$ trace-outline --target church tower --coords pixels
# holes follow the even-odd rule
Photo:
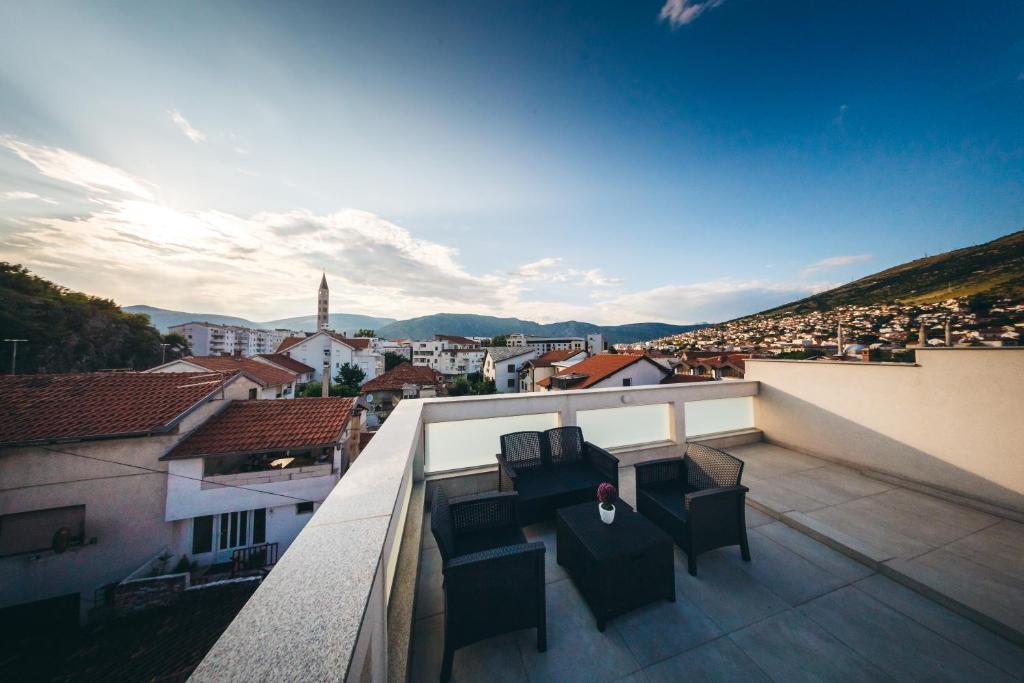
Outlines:
[[[317,326],[317,330],[327,330],[329,327],[329,315],[328,311],[329,299],[329,289],[326,280],[326,276],[324,272],[319,288],[318,293]]]

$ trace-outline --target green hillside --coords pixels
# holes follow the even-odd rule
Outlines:
[[[604,326],[578,321],[569,321],[546,324],[515,318],[505,318],[468,314],[436,314],[397,322],[377,329],[379,335],[389,338],[429,339],[435,334],[450,334],[487,337],[517,333],[529,335],[578,336],[594,333],[603,334],[606,342],[610,344],[641,341],[684,332],[700,327],[700,325],[681,326],[655,322],[648,322],[614,326]]]
[[[923,304],[980,294],[999,297],[1024,298],[1024,229],[989,242],[911,261],[821,293],[759,313],[758,317],[805,313],[817,310],[827,310],[844,305],[867,305],[881,303]]]

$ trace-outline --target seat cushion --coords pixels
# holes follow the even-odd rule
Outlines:
[[[685,508],[684,493],[677,484],[671,483],[644,487],[637,492],[638,497],[643,496],[647,501],[656,505],[676,519],[685,524],[688,517],[688,513]]]
[[[552,472],[553,476],[563,483],[566,488],[572,490],[593,489],[596,500],[596,489],[605,480],[599,472],[585,462],[581,461],[554,467]]]
[[[502,527],[456,532],[456,555],[460,556],[500,547],[525,543],[526,539],[521,529],[515,526]]]
[[[517,474],[515,481],[515,489],[519,496],[520,502],[533,500],[552,496],[561,493],[565,488],[564,484],[549,467],[544,469]]]

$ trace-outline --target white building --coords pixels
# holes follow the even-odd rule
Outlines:
[[[348,363],[361,369],[365,373],[364,381],[369,381],[384,372],[384,355],[377,347],[378,340],[371,338],[348,337],[335,332],[322,330],[306,337],[289,337],[278,347],[277,353],[283,354],[315,369],[314,381],[321,381],[325,360],[329,363],[331,378],[335,377],[343,365]]]
[[[607,353],[593,356],[560,371],[552,376],[536,382],[537,390],[544,391],[558,391],[572,389],[603,388],[650,385],[658,384],[666,377],[673,374],[665,367],[643,354],[613,354]]]
[[[464,337],[449,335],[436,335],[433,340],[411,342],[412,364],[418,366],[429,367],[438,371],[449,379],[483,371],[485,349],[474,340]]]
[[[585,360],[588,356],[587,351],[570,349],[550,351],[522,364],[519,374],[520,392],[531,392],[537,390],[537,382],[547,378],[566,368]]]
[[[483,367],[483,377],[494,380],[496,389],[500,393],[518,393],[520,388],[519,381],[519,374],[523,364],[541,355],[538,349],[529,346],[509,347],[487,347]]]
[[[247,358],[236,356],[211,356],[205,357],[191,356],[171,361],[146,371],[152,373],[184,373],[204,372],[219,373],[226,376],[232,373],[240,372],[259,386],[250,391],[249,399],[287,399],[294,398],[300,381],[300,374],[296,371],[267,363],[255,358]]]
[[[543,353],[554,350],[586,350],[590,355],[595,355],[604,351],[604,340],[602,334],[589,334],[584,337],[556,336],[529,336],[521,334],[513,334],[506,337],[506,345],[510,347],[532,347]]]
[[[178,334],[186,339],[193,355],[200,356],[211,356],[240,354],[247,357],[267,353],[273,353],[286,338],[298,335],[302,333],[284,329],[269,330],[225,325],[220,325],[204,322],[189,322],[168,327],[169,332]]]

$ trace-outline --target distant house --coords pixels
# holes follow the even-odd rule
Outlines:
[[[95,373],[0,376],[0,395],[4,395],[4,410],[0,411],[0,478],[4,490],[0,498],[0,621],[9,622],[17,613],[18,623],[32,623],[35,615],[44,615],[50,630],[85,619],[101,587],[124,578],[177,540],[164,515],[168,488],[167,466],[159,458],[235,399],[245,402],[250,390],[261,387],[240,372],[217,375],[202,373]],[[251,402],[282,405],[292,401]]]
[[[592,356],[537,383],[539,390],[545,391],[649,385],[659,384],[663,379],[671,374],[664,366],[642,354],[613,354],[607,353]]]
[[[542,353],[554,350],[584,350],[593,355],[603,352],[605,348],[605,342],[602,334],[594,333],[584,337],[562,336],[532,336],[520,334],[511,334],[506,337],[506,344],[511,347],[532,347]]]
[[[313,381],[321,381],[325,359],[329,365],[331,378],[335,377],[342,366],[347,363],[364,371],[364,382],[372,379],[384,371],[383,353],[377,348],[380,340],[364,337],[349,337],[326,329],[305,337],[292,337],[285,339],[275,352],[290,357],[314,369]]]
[[[368,410],[371,416],[367,421],[375,423],[378,417],[386,417],[402,398],[418,398],[445,395],[445,385],[443,375],[432,368],[402,363],[361,386],[359,404]],[[368,424],[372,427],[377,424]]]
[[[541,380],[550,377],[558,372],[579,362],[588,357],[588,353],[584,350],[569,349],[550,351],[536,358],[526,361],[521,367],[519,372],[520,392],[535,392],[537,383]]]
[[[462,336],[437,334],[433,340],[412,342],[412,363],[417,366],[427,367],[438,371],[449,380],[475,373],[481,373],[486,350],[476,341]]]
[[[745,374],[745,361],[751,358],[753,354],[745,353],[732,353],[716,355],[702,355],[698,357],[689,357],[677,368],[677,372],[694,375],[705,375],[713,379],[732,378],[742,379]]]
[[[304,385],[314,380],[315,374],[315,369],[284,354],[271,353],[254,356],[253,360],[270,365],[277,368],[297,374],[297,388],[301,390]]]
[[[529,346],[486,347],[486,353],[483,364],[483,378],[494,380],[497,393],[516,393],[520,390],[519,379],[519,373],[524,363],[541,355],[538,349]]]
[[[169,327],[169,332],[179,334],[186,339],[193,354],[200,356],[227,355],[240,354],[247,357],[259,354],[272,352],[285,338],[298,333],[285,329],[258,329],[229,325],[219,325],[206,322],[189,322]]]
[[[191,356],[172,361],[146,371],[152,373],[208,372],[225,373],[242,372],[260,386],[251,391],[250,399],[286,399],[295,397],[299,376],[297,372],[254,359],[235,356]]]

